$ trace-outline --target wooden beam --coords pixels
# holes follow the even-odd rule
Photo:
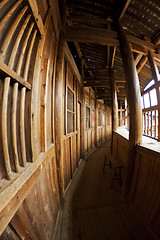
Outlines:
[[[147,56],[143,56],[139,62],[137,66],[137,72],[139,73],[140,72],[147,61],[148,60]]]
[[[117,22],[115,21],[120,21],[124,15],[131,1],[132,0],[122,0],[120,3],[120,5],[118,9],[116,11],[114,17],[114,21]]]
[[[64,48],[65,57],[67,58],[70,63],[75,74],[80,84],[81,86],[82,84],[82,79],[76,64],[72,55],[68,47],[67,43],[65,43]]]
[[[80,22],[85,23],[83,22],[92,23],[96,23],[105,24],[107,25],[112,23],[112,20],[110,19],[92,18],[94,17],[90,18],[92,17],[77,16],[69,16],[68,15],[67,20],[71,21]]]
[[[117,33],[114,31],[109,30],[105,29],[99,29],[91,27],[81,27],[69,26],[71,27],[66,27],[65,32],[65,40],[67,41],[80,42],[95,43],[103,45],[115,46],[119,46],[119,42],[117,39]]]
[[[139,45],[133,43],[132,42],[131,47],[132,52],[135,52],[143,55],[147,55],[146,49],[143,47]]]
[[[82,56],[82,53],[79,45],[78,42],[75,42],[75,46],[79,57],[81,60]],[[83,64],[87,69],[88,67],[87,63],[84,59],[83,61]],[[67,20],[68,25],[71,26],[73,25],[71,20]],[[91,71],[93,70],[90,70],[88,71],[91,76],[94,76],[93,72]],[[68,17],[70,17],[69,12],[67,9],[67,13],[66,13]]]
[[[108,65],[110,65],[110,69],[113,69],[115,56],[116,51],[116,47],[114,47],[111,53],[110,58],[111,56],[110,60],[110,64]]]
[[[27,82],[13,70],[4,63],[1,60],[0,63],[0,70],[1,74],[5,77],[10,77],[11,79],[11,81],[16,82],[18,82],[21,88],[22,87],[26,87],[28,91],[29,90],[31,90],[32,89],[31,84]]]
[[[157,52],[159,48],[153,44],[144,40],[142,40],[133,36],[127,35],[127,38],[130,43],[133,43],[145,48],[150,50],[154,52]]]
[[[152,111],[158,110],[158,105],[155,106],[143,109],[142,112],[144,113]]]
[[[60,35],[58,43],[57,54],[56,65],[55,86],[55,141],[56,159],[58,175],[59,184],[60,202],[61,208],[63,208],[64,202],[64,171],[63,167],[64,155],[64,145],[63,141],[64,129],[64,124],[63,120],[64,116],[64,98],[63,94],[64,90],[64,49],[65,47],[64,32],[66,21],[66,0],[64,0],[63,3],[62,14],[61,15],[62,22]]]
[[[109,84],[103,83],[105,84],[99,83],[84,83],[84,87],[90,87],[88,86],[93,87],[108,87],[109,88],[110,87]]]
[[[119,42],[117,34],[117,32],[115,31],[104,29],[99,29],[92,27],[83,27],[67,26],[65,30],[65,40],[67,41],[92,43],[96,43],[102,45],[106,45],[115,47],[119,47]],[[159,47],[151,43],[133,36],[127,35],[127,38],[129,42],[137,45],[140,46],[138,51],[143,52],[144,54],[144,48],[145,48],[154,52],[155,52],[159,51]]]
[[[41,35],[43,36],[44,34],[44,27],[42,19],[40,13],[39,15],[38,5],[37,7],[37,2],[32,0],[28,0],[30,6],[34,17],[35,19],[35,21],[37,25]]]

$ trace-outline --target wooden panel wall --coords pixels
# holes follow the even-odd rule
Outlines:
[[[160,196],[159,192],[160,186],[160,153],[154,151],[140,146],[137,146],[136,156],[135,163],[134,176],[131,188],[131,197],[132,203],[135,209],[142,218],[146,221],[153,231],[153,232],[157,234],[158,237],[160,237],[160,217],[159,213],[160,209]]]
[[[79,162],[82,155],[80,146],[78,146],[78,143],[81,144],[81,136],[80,138],[81,132],[81,110],[78,106],[78,104],[82,105],[82,87],[81,78],[78,71],[77,67],[69,50],[67,45],[65,45],[65,54],[64,75],[64,114],[65,117],[64,122],[64,159],[63,163],[64,167],[64,177],[65,189],[66,189],[74,174]],[[73,124],[73,128],[68,128],[69,124],[71,124],[70,120],[66,114],[71,113],[74,117]],[[73,97],[71,102],[71,99],[68,99],[68,90],[72,93]],[[72,106],[73,104],[73,108],[71,112],[69,109],[71,105]],[[69,129],[72,129],[72,131],[68,132]],[[67,106],[70,105],[69,107]]]
[[[15,1],[9,1],[3,0],[0,5],[1,17],[0,29],[1,33],[0,42],[0,83],[1,87],[0,94],[0,116],[1,120],[0,133],[0,220],[1,218],[0,231],[1,239],[28,239],[50,239],[53,233],[56,224],[59,208],[59,197],[55,156],[54,135],[54,95],[56,56],[56,49],[59,32],[58,28],[60,21],[56,0],[49,4],[50,1],[25,1],[21,0]]]
[[[160,185],[160,153],[150,149],[137,145],[136,148],[136,152],[135,163],[133,173],[132,183],[130,187],[130,200],[134,209],[141,218],[144,219],[153,232],[160,238],[160,219],[159,215],[160,207],[160,197],[159,193]],[[123,163],[125,171],[126,168],[128,151],[129,149],[129,142],[127,139],[116,133],[114,133],[113,138],[113,152],[114,156],[119,158]]]
[[[57,50],[60,28],[60,18],[57,0],[21,0],[15,1],[3,0],[0,5],[1,17],[0,29],[1,33],[0,42],[0,115],[1,122],[0,129],[0,217],[1,220],[0,229],[1,240],[7,237],[11,239],[46,239],[50,239],[54,231],[60,206],[59,185],[57,174],[57,170],[55,150],[55,143],[54,110],[55,102],[56,64]],[[63,169],[64,184],[66,189],[75,172],[82,154],[83,147],[82,138],[82,115],[83,93],[81,77],[71,54],[65,43],[64,77],[64,86],[63,90],[64,100],[62,108],[64,112],[64,133],[63,144],[64,148]],[[90,150],[95,144],[95,92],[90,88],[86,88],[85,103],[91,110],[91,124],[89,129],[86,129],[86,152]],[[110,135],[110,126],[106,124],[106,116],[111,114],[110,110],[105,111],[105,105],[100,101],[100,109],[105,116],[103,124],[99,130],[99,142]],[[73,94],[73,109],[68,109],[68,90]],[[68,117],[68,113],[72,114],[73,120],[73,126],[72,131],[68,132],[67,124],[69,124]]]
[[[113,154],[115,158],[120,160],[123,164],[124,168],[123,166],[122,173],[122,181],[124,178],[124,176],[126,169],[128,157],[129,146],[129,142],[128,139],[127,139],[120,135],[115,132],[114,131],[113,138]]]

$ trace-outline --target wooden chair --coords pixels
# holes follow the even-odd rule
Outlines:
[[[122,171],[123,165],[119,160],[115,159],[112,155],[108,154],[106,155],[105,155],[103,168],[103,172],[104,174],[105,167],[108,166],[112,169],[113,173],[110,187],[112,188],[113,182],[115,180],[119,180],[120,182],[120,186],[122,186]]]

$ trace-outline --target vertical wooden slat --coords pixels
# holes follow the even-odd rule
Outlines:
[[[10,81],[10,78],[5,78],[4,85],[3,93],[2,106],[2,117],[1,121],[2,135],[2,143],[4,159],[5,167],[8,181],[9,180],[11,179],[11,171],[10,160],[8,146],[7,126],[7,115],[8,97]]]
[[[7,176],[7,180],[11,178],[11,171],[9,153],[8,147],[7,126],[7,115],[8,97],[10,81],[10,79],[8,76],[4,81],[4,87],[2,105],[2,120],[1,124],[2,128],[2,142],[4,158]],[[11,36],[12,36],[16,29],[23,16],[28,8],[27,6],[23,8],[23,9],[14,22],[14,23],[8,32],[3,43],[1,47],[1,52],[0,57],[3,61],[6,53],[7,48],[9,44]],[[13,65],[13,60],[12,58],[9,62],[10,66]],[[16,158],[16,167],[18,163]],[[18,171],[17,167],[16,168]]]
[[[154,129],[155,132],[155,136],[154,136],[156,139],[156,133],[157,129],[156,125],[157,123],[156,114],[156,110],[155,113],[155,131]]]
[[[153,115],[151,110],[151,137],[153,134]]]
[[[49,11],[47,16],[46,19],[44,27],[45,31],[43,36],[39,40],[38,46],[36,54],[35,65],[33,75],[32,91],[31,100],[31,143],[32,159],[33,163],[38,157],[38,128],[37,124],[38,120],[38,111],[39,87],[40,68],[41,67],[42,55],[46,36],[51,19],[51,12]]]
[[[27,161],[26,156],[25,133],[25,124],[24,126],[25,118],[25,103],[26,89],[24,86],[21,90],[20,105],[20,138],[21,148],[22,160],[23,166],[25,166]],[[34,44],[36,38],[37,30],[35,30],[33,35],[32,38],[28,52],[25,64],[25,68],[23,77],[26,82],[27,80],[28,73],[30,62],[30,60]]]
[[[1,8],[9,1],[7,0],[3,0],[0,4],[0,8]]]
[[[17,135],[16,126],[16,118],[17,108],[17,104],[18,88],[18,83],[15,83],[13,89],[13,95],[12,100],[13,98],[12,113],[12,124],[11,122],[12,126],[12,140],[14,155],[14,159],[16,172],[19,172],[19,161],[18,157],[17,142],[17,138],[16,133]]]
[[[13,7],[12,7],[1,21],[0,24],[0,33],[4,27],[11,16],[15,10],[16,10],[23,0],[18,0],[20,1],[17,1]],[[1,8],[3,6],[3,2],[4,4],[5,2],[4,0],[1,4]]]
[[[17,27],[21,20],[28,8],[28,6],[25,6],[18,16],[17,17],[9,31],[8,31],[6,36],[5,37],[4,41],[1,47],[0,56],[0,58],[3,62],[5,59],[6,51],[8,47],[12,37]]]
[[[46,109],[46,105],[48,90],[48,80],[49,70],[49,66],[50,62],[49,59],[45,59],[44,64],[44,68],[43,79],[42,88],[41,97],[42,101],[41,104],[41,116],[42,118],[41,125],[42,123],[41,128],[41,138],[42,150],[44,153],[47,149],[47,124],[46,120],[47,118],[46,113],[47,115]]]
[[[13,102],[12,109],[12,140],[14,155],[14,160],[15,164],[16,172],[19,172],[19,164],[18,155],[17,144],[17,140],[16,133],[17,135],[16,126],[16,121],[17,105],[18,87],[18,83],[15,83],[13,87],[13,94],[12,98]],[[17,37],[14,45],[12,51],[9,61],[9,64],[8,64],[12,69],[14,62],[15,58],[20,41],[23,35],[27,25],[31,17],[31,15],[29,14],[26,19]]]

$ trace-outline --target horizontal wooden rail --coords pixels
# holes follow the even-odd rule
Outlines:
[[[158,106],[156,105],[157,106],[150,107],[142,110],[143,113],[153,111],[158,110]]]
[[[27,90],[31,90],[32,89],[31,84],[27,82],[21,77],[13,70],[9,68],[6,64],[1,61],[0,62],[0,73],[5,77],[10,77],[12,81],[13,80],[15,82],[19,83],[20,85],[20,87],[26,87]]]

